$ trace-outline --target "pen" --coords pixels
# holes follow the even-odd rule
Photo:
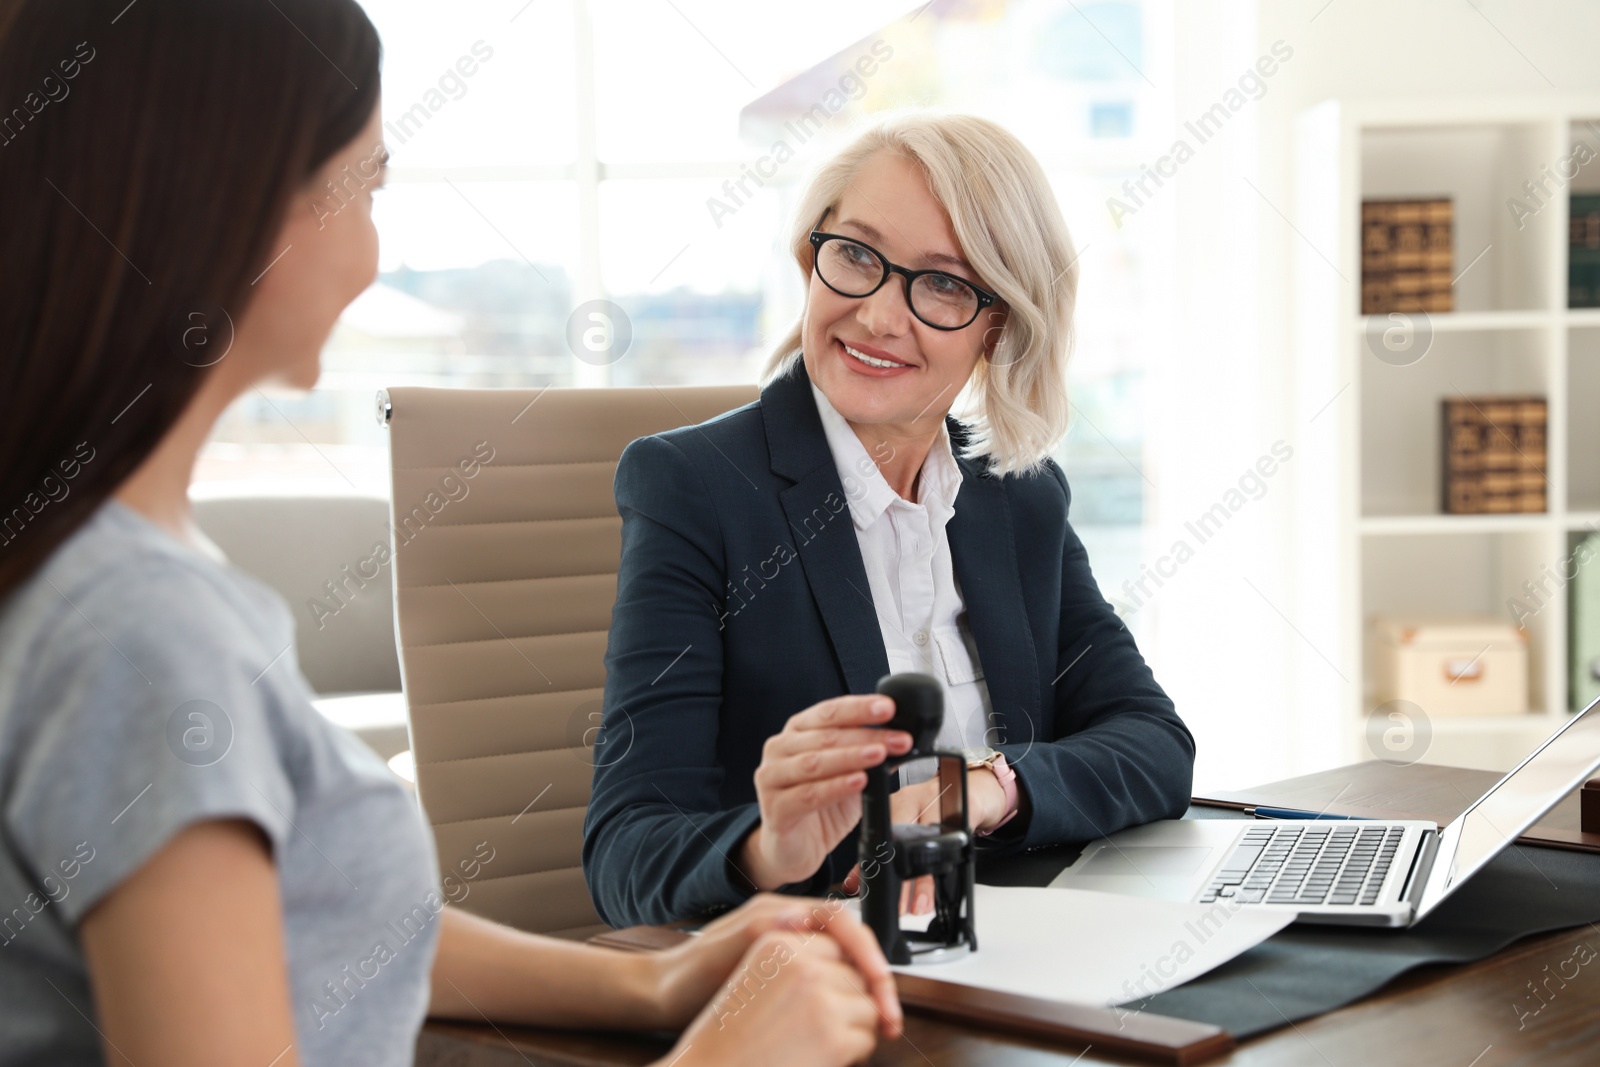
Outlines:
[[[1312,812],[1286,808],[1255,806],[1242,809],[1247,813],[1261,819],[1284,819],[1326,821],[1363,821],[1363,817],[1337,814]]]

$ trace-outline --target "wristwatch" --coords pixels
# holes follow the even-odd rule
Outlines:
[[[992,771],[1002,788],[1006,806],[1006,814],[996,826],[987,831],[977,831],[978,836],[990,836],[1008,823],[1018,813],[1018,791],[1015,772],[1008,764],[1003,754],[990,747],[965,750],[967,770],[986,768]]]

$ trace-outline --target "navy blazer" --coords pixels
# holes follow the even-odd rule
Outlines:
[[[740,845],[760,820],[753,779],[765,741],[801,710],[829,697],[872,693],[889,666],[854,525],[802,362],[767,386],[759,400],[700,424],[634,440],[620,457],[614,491],[623,524],[617,596],[609,634],[601,738],[584,829],[583,867],[597,911],[613,926],[672,921],[707,914],[743,902],[755,889],[735,868]],[[946,533],[994,714],[993,733],[1033,807],[1024,831],[993,847],[1008,850],[1095,839],[1125,827],[1185,812],[1191,788],[1194,741],[1091,574],[1085,549],[1067,521],[1071,491],[1054,461],[1038,475],[997,477],[959,455],[966,428],[953,417],[946,420],[963,477]],[[783,890],[819,894],[844,877],[857,859],[857,836],[851,833],[811,879]]]

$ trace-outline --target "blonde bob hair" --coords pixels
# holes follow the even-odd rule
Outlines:
[[[894,151],[918,163],[933,194],[948,213],[963,254],[985,287],[996,293],[1009,314],[989,358],[981,358],[959,398],[966,397],[961,417],[970,430],[963,458],[986,458],[991,473],[1035,474],[1066,431],[1069,412],[1064,370],[1070,352],[1078,272],[1075,250],[1048,181],[1034,156],[1007,130],[984,118],[919,110],[891,114],[864,132],[814,175],[801,199],[791,232],[790,249],[809,287],[812,268],[811,232],[828,211],[833,210],[862,164],[881,151]],[[790,373],[801,359],[804,313],[769,356],[761,375],[762,385]]]

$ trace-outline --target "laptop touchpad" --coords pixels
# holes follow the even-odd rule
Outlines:
[[[1214,849],[1207,847],[1142,846],[1124,846],[1119,848],[1104,847],[1091,856],[1087,864],[1076,873],[1081,877],[1132,876],[1187,876],[1201,868]]]

